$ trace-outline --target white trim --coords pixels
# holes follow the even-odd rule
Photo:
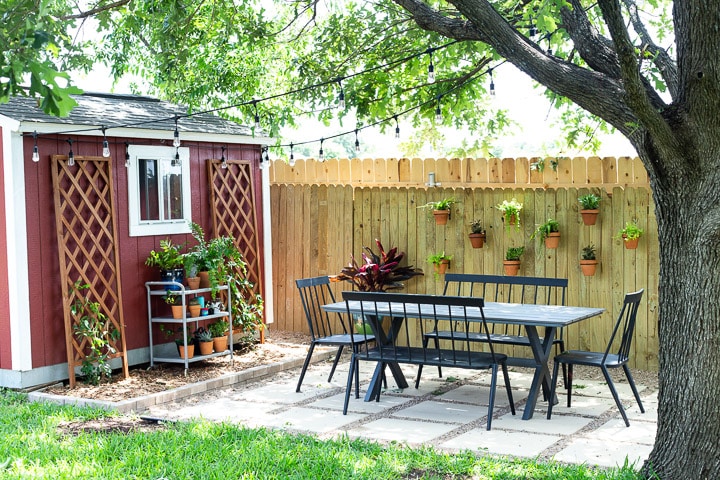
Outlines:
[[[265,319],[266,324],[270,324],[274,323],[274,318],[273,301],[274,297],[273,293],[272,256],[272,237],[270,195],[270,180],[269,169],[272,162],[268,162],[267,167],[261,170],[262,219],[263,217],[264,235],[263,239],[265,282],[264,289],[265,295],[264,299]]]
[[[257,145],[264,145],[276,143],[273,138],[262,136],[257,136],[228,133],[213,133],[193,132],[180,130],[180,140],[214,143],[223,143]],[[97,137],[102,135],[99,124],[96,130],[91,130],[80,132],[76,131],[85,128],[91,129],[92,125],[88,126],[71,124],[58,124],[38,122],[21,122],[19,131],[30,132],[36,131],[40,134],[63,134],[68,132],[75,136],[84,136]],[[107,127],[107,136],[123,138],[136,138],[164,140],[171,144],[174,132],[170,130],[163,130],[143,129],[124,127]]]
[[[128,167],[128,199],[129,237],[144,236],[152,236],[190,233],[190,221],[192,217],[191,201],[189,148],[181,147],[177,149],[181,163],[182,173],[183,219],[166,221],[156,221],[145,223],[139,221],[140,213],[139,203],[140,193],[138,163],[139,157],[143,157],[169,162],[175,157],[176,149],[172,147],[137,145],[128,145],[128,152],[131,161]]]
[[[5,220],[7,247],[9,312],[11,355],[11,365],[13,370],[23,371],[32,369],[32,350],[30,322],[30,308],[26,218],[23,136],[18,133],[20,123],[2,116],[0,122],[3,128],[2,138],[4,165],[5,210]]]

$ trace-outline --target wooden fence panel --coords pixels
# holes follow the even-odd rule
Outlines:
[[[645,287],[646,295],[638,317],[633,361],[638,368],[654,370],[658,369],[657,308],[658,271],[656,259],[659,253],[653,202],[647,185],[634,185],[637,178],[641,183],[647,177],[636,173],[643,165],[634,159],[624,159],[618,163],[607,159],[561,159],[551,177],[542,176],[540,181],[551,180],[561,186],[529,183],[534,172],[528,168],[533,159],[520,161],[472,159],[446,163],[446,169],[438,168],[441,162],[419,161],[434,170],[419,169],[414,160],[343,161],[339,163],[337,177],[357,177],[360,167],[397,172],[397,179],[411,177],[423,183],[406,187],[383,184],[356,186],[310,185],[274,183],[271,188],[276,323],[271,328],[307,331],[294,282],[296,278],[338,273],[350,260],[351,253],[361,262],[362,246],[368,246],[376,252],[375,239],[380,239],[386,249],[396,246],[406,253],[406,262],[423,269],[426,275],[407,281],[406,291],[413,293],[442,293],[443,278],[435,275],[426,257],[441,250],[453,256],[450,272],[504,274],[502,262],[508,246],[525,245],[520,274],[569,278],[567,304],[607,308],[606,313],[594,319],[571,326],[566,333],[568,348],[602,349],[619,311],[625,293]],[[557,250],[547,250],[542,241],[528,239],[534,230],[549,218],[555,218],[561,224],[561,243]],[[578,196],[589,193],[601,194],[600,213],[596,226],[585,226],[580,218]],[[496,204],[514,197],[524,204],[520,229],[506,228]],[[436,226],[428,209],[418,207],[448,197],[454,197],[458,202],[447,225]],[[637,251],[626,250],[621,240],[614,238],[618,230],[629,220],[636,220],[645,231]],[[595,244],[600,264],[595,276],[586,277],[580,272],[579,261],[582,247]],[[440,177],[441,186],[425,187],[428,171],[474,180],[486,175],[482,184],[457,185]],[[473,249],[468,239],[469,224],[474,218],[481,221],[487,233],[486,243],[482,249]],[[276,173],[276,178],[295,179],[297,169]],[[525,183],[507,184],[510,173]],[[336,284],[332,287],[338,294],[350,284]],[[610,185],[602,182],[613,177],[622,184]],[[307,171],[298,161],[299,171]],[[364,179],[372,172],[362,172]]]

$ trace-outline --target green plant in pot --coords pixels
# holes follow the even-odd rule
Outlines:
[[[623,228],[618,231],[616,238],[622,238],[627,249],[636,249],[638,245],[639,238],[644,234],[644,230],[639,227],[636,223],[632,221],[628,221]]]
[[[514,197],[509,201],[505,200],[495,207],[503,213],[503,220],[509,230],[511,226],[515,226],[518,231],[520,228],[520,212],[523,208],[523,204],[519,202]]]
[[[431,210],[434,216],[437,225],[442,225],[446,224],[450,216],[451,208],[453,204],[459,203],[453,198],[445,198],[438,201],[433,201],[419,207],[420,208],[427,208]]]
[[[213,338],[211,334],[208,330],[201,326],[193,332],[193,336],[195,340],[200,351],[200,355],[208,355],[212,353],[213,349]]]
[[[594,276],[598,262],[596,258],[596,248],[592,243],[582,248],[580,264],[582,272],[584,276]]]
[[[473,248],[482,248],[484,244],[486,237],[486,232],[483,228],[480,220],[472,220],[470,224],[471,233],[469,235],[470,241]]]
[[[351,282],[357,290],[368,292],[383,292],[389,290],[404,288],[403,282],[415,276],[423,275],[423,271],[412,266],[401,266],[405,253],[399,252],[397,246],[386,251],[380,241],[376,239],[376,244],[379,250],[379,254],[374,253],[370,248],[366,246],[362,255],[363,265],[359,266],[353,255],[349,265],[342,269],[341,274],[330,276],[330,280],[334,282],[345,281]]]
[[[581,195],[578,199],[581,208],[580,212],[585,225],[595,225],[597,217],[599,213],[599,207],[600,197],[595,194],[587,194],[585,195]]]
[[[520,267],[520,259],[524,251],[524,245],[519,247],[509,247],[506,252],[505,259],[503,263],[506,275],[513,276],[517,275]]]
[[[216,352],[222,352],[227,350],[228,344],[228,325],[227,321],[223,320],[219,320],[208,325],[208,330],[212,337],[213,343],[213,347]]]
[[[145,262],[147,266],[160,268],[160,280],[165,282],[174,281],[182,284],[184,278],[183,269],[184,265],[183,254],[180,253],[183,247],[182,245],[175,244],[169,239],[160,240],[160,249],[151,251]],[[167,288],[178,291],[181,287],[173,285]]]
[[[198,289],[200,285],[200,278],[198,275],[198,260],[196,252],[188,252],[183,255],[183,263],[185,274],[185,280],[187,284],[189,289]]]
[[[554,249],[558,248],[560,239],[559,224],[556,220],[549,218],[546,222],[539,226],[531,236],[531,239],[537,238],[544,240],[546,247],[550,249]]]
[[[240,269],[242,275],[246,275],[246,265],[240,252],[237,248],[232,237],[227,236],[217,237],[206,240],[204,231],[200,225],[193,222],[191,226],[192,235],[198,244],[192,250],[198,270],[202,279],[201,288],[211,288],[211,294],[214,299],[217,295],[218,288],[235,269]]]
[[[434,271],[436,276],[444,274],[448,267],[450,262],[452,259],[452,255],[446,255],[444,251],[439,253],[431,254],[426,260],[434,266]]]

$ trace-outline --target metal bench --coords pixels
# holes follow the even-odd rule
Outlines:
[[[355,337],[373,336],[377,341],[376,346],[353,352],[348,378],[343,413],[347,412],[354,374],[358,371],[360,361],[376,362],[375,376],[379,378],[385,366],[395,367],[399,364],[429,365],[468,369],[491,370],[491,382],[487,420],[487,431],[491,428],[498,368],[501,367],[512,414],[515,410],[507,368],[507,355],[494,352],[493,341],[483,313],[484,302],[483,298],[368,292],[346,292],[342,293],[348,312],[360,312],[363,326],[361,334],[350,332]],[[450,321],[460,328],[448,330],[448,336],[430,346],[424,337],[431,332],[436,332],[439,321]],[[473,341],[466,335],[458,334],[471,329],[484,336],[489,351],[480,351],[470,346]],[[377,382],[376,400],[379,401],[379,382]]]

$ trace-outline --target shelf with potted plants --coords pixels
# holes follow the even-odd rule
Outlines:
[[[524,252],[524,246],[520,246],[518,247],[508,247],[503,264],[506,275],[511,276],[515,276],[518,274],[521,263],[521,257]]]
[[[160,250],[151,250],[145,261],[145,265],[158,268],[160,272],[160,280],[168,282],[177,282],[182,283],[184,278],[184,257],[181,251],[184,246],[177,244],[173,244],[172,240],[168,239],[160,240]]]
[[[486,239],[486,232],[483,228],[480,220],[474,220],[470,222],[470,226],[471,232],[469,236],[470,241],[473,248],[483,248],[484,243]]]
[[[451,209],[454,204],[459,203],[453,198],[445,198],[441,200],[428,203],[417,208],[427,208],[431,210],[435,220],[436,225],[446,225],[451,215]]]
[[[580,264],[581,270],[584,276],[594,276],[596,272],[596,269],[598,262],[596,258],[596,248],[592,243],[582,248]]]
[[[637,249],[640,237],[644,234],[644,230],[640,228],[634,221],[628,221],[623,228],[618,231],[616,238],[621,238],[623,242],[626,249]]]
[[[514,198],[509,201],[505,200],[494,207],[502,212],[503,212],[503,220],[508,230],[513,226],[518,230],[520,230],[520,213],[523,207],[523,204],[519,202]]]
[[[546,222],[540,225],[530,237],[533,240],[536,236],[540,239],[544,241],[546,248],[551,249],[557,249],[559,245],[560,239],[559,222],[551,218],[549,218]]]
[[[582,195],[578,198],[581,207],[580,212],[584,224],[590,226],[595,224],[600,211],[599,208],[600,197],[595,194],[588,194]]]

